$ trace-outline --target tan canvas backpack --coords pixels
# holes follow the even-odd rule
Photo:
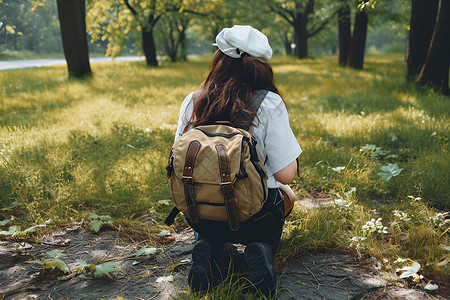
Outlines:
[[[191,222],[197,223],[201,220],[214,220],[228,222],[230,229],[234,231],[239,230],[239,224],[260,211],[267,198],[268,192],[266,181],[267,176],[256,149],[256,141],[248,131],[248,128],[235,128],[229,125],[217,124],[196,127],[188,131],[178,138],[172,149],[167,167],[172,201],[176,206],[166,220],[166,224],[171,225],[180,210]],[[256,112],[268,91],[262,89],[253,96],[253,108]]]

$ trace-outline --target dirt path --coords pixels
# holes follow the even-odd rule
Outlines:
[[[149,237],[139,237],[147,243],[139,243],[127,232],[110,231],[99,234],[93,234],[82,227],[74,225],[60,229],[41,238],[39,242],[22,254],[13,256],[18,245],[10,240],[0,241],[0,276],[0,299],[117,299],[121,297],[125,299],[169,299],[186,289],[186,279],[190,263],[190,257],[194,242],[192,231],[187,230],[165,237],[161,237],[156,241],[161,247],[157,255],[143,255],[136,258],[135,254],[141,247],[155,247],[148,243]],[[279,284],[281,288],[278,299],[433,299],[446,299],[443,295],[430,294],[418,289],[410,289],[400,284],[394,286],[385,279],[391,276],[380,271],[376,261],[368,259],[361,260],[348,254],[326,252],[328,253],[311,253],[281,265]],[[41,254],[55,249],[64,250],[65,255],[60,257],[72,271],[65,274],[55,270],[47,270],[42,274],[42,265],[25,263],[28,259],[36,259]],[[117,262],[116,268],[120,271],[111,273],[111,277],[104,275],[98,277],[74,271],[78,266],[76,259],[81,259],[91,263]],[[237,269],[242,268],[242,249],[229,246]],[[164,276],[170,281],[156,282]],[[172,282],[167,276],[173,276]]]

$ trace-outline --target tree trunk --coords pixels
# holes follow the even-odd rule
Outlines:
[[[349,53],[348,57],[347,66],[351,67],[355,69],[362,69],[363,67],[365,48],[367,32],[368,21],[368,17],[365,11],[357,11],[355,18],[355,21],[353,35],[351,41]]]
[[[307,23],[307,19],[304,14],[300,13],[298,13],[294,21],[294,25],[295,45],[296,45],[295,52],[296,56],[301,59],[307,57],[308,53],[307,38],[308,40]]]
[[[289,56],[292,54],[292,49],[291,44],[292,44],[290,40],[289,39],[287,32],[283,32],[283,39],[286,55]]]
[[[338,12],[338,39],[339,65],[343,66],[347,63],[350,48],[351,38],[351,31],[350,8],[347,2],[342,2],[340,8]]]
[[[148,30],[143,27],[142,30],[142,45],[146,60],[147,65],[152,66],[158,66],[157,58],[156,53],[156,49],[153,34],[153,28],[152,28]]]
[[[180,55],[179,57],[181,61],[186,61],[187,59],[188,45],[188,41],[186,38],[185,29],[181,30],[179,34],[180,34],[179,38],[180,42]]]
[[[406,67],[407,65],[406,78],[409,81],[415,81],[425,61],[435,26],[439,5],[439,0],[412,0],[412,5],[410,26],[406,57]]]
[[[439,14],[426,58],[417,80],[422,85],[428,84],[442,91],[443,95],[449,95],[449,84],[448,80],[449,78],[450,56],[450,1],[446,0],[442,0],[439,12]]]
[[[59,16],[61,33],[64,52],[68,67],[69,77],[80,78],[91,75],[86,33],[85,14],[85,0],[57,0],[58,12]]]
[[[14,50],[17,51],[18,50],[17,37],[18,36],[15,32],[14,34],[14,38],[13,36],[14,42]]]

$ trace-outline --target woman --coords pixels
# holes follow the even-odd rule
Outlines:
[[[176,137],[196,126],[213,124],[218,121],[229,121],[235,128],[251,124],[249,131],[256,139],[258,153],[264,164],[267,175],[267,183],[269,190],[269,196],[260,212],[241,224],[238,231],[231,231],[225,222],[211,221],[203,221],[203,227],[186,220],[199,233],[200,238],[193,250],[193,263],[188,278],[191,288],[195,291],[205,290],[219,282],[221,277],[216,262],[223,250],[224,241],[246,244],[244,254],[249,270],[248,278],[252,285],[249,289],[253,292],[260,290],[267,296],[275,290],[276,276],[273,264],[273,256],[280,241],[284,219],[284,205],[279,190],[279,183],[288,184],[294,178],[297,168],[296,160],[302,151],[290,127],[286,107],[274,82],[273,72],[268,62],[272,55],[272,50],[265,35],[250,26],[237,25],[230,28],[225,28],[217,35],[215,44],[218,48],[211,61],[209,73],[200,90],[189,94],[182,103]],[[267,90],[265,97],[257,111],[252,110],[252,97],[260,90]]]

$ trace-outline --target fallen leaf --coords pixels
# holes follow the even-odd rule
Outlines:
[[[54,250],[47,252],[46,253],[47,256],[53,258],[58,258],[65,255],[64,252],[64,250],[54,249]]]
[[[10,219],[6,219],[2,221],[0,221],[0,225],[3,226],[4,226],[10,222],[12,221]]]
[[[159,236],[166,236],[170,235],[170,232],[165,230],[161,231],[158,235]]]
[[[412,266],[407,266],[401,269],[399,269],[403,271],[403,272],[400,277],[401,278],[406,278],[412,276],[415,278],[417,278],[418,275],[416,274],[420,268],[421,267],[419,263],[415,262],[414,262]]]
[[[45,260],[44,263],[44,268],[51,268],[56,267],[65,273],[69,273],[70,272],[66,264],[66,263],[59,259],[52,259],[48,260]]]
[[[115,268],[114,267],[119,263],[115,262],[111,262],[101,265],[97,265],[94,274],[94,276],[97,276],[105,273],[105,274],[109,275],[110,272],[114,272],[119,270]]]
[[[157,278],[156,281],[157,283],[164,282],[173,282],[173,277],[171,274],[170,276],[162,277]]]
[[[440,287],[436,284],[429,283],[423,288],[430,291],[433,291],[439,288]]]
[[[142,248],[137,252],[135,257],[137,257],[143,254],[146,255],[152,255],[157,253],[158,249],[156,248]]]
[[[8,230],[9,231],[0,231],[0,235],[9,235],[14,236],[20,233],[21,232],[19,227],[15,226],[10,226]]]

